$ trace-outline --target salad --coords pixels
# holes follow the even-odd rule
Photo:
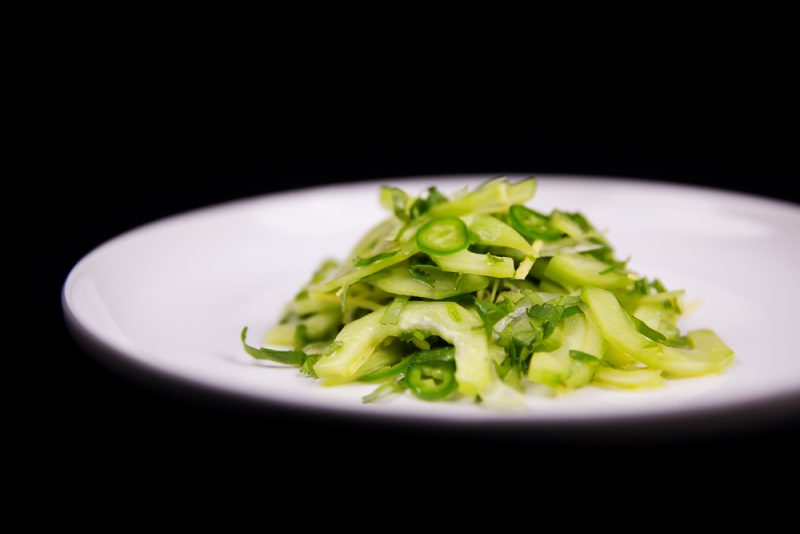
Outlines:
[[[280,320],[264,337],[265,345],[291,347],[288,351],[248,345],[246,328],[240,333],[245,352],[255,358],[299,367],[299,371],[328,385],[358,382],[376,384],[376,389],[362,400],[366,402],[407,391],[424,402],[468,397],[492,409],[521,407],[529,383],[541,384],[557,395],[590,385],[631,389],[658,387],[667,379],[722,372],[732,361],[734,352],[710,329],[682,333],[678,328],[683,290],[669,290],[659,279],[649,279],[628,269],[629,259],[619,260],[606,236],[581,213],[555,210],[545,215],[525,205],[535,195],[537,184],[533,178],[514,183],[497,177],[470,191],[459,191],[449,198],[432,186],[418,199],[395,187],[382,187],[379,201],[391,214],[364,235],[343,263],[327,259],[285,309]]]

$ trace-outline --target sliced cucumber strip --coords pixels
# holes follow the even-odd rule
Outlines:
[[[603,272],[608,270],[609,266],[596,258],[582,254],[561,254],[551,258],[544,273],[545,277],[562,285],[562,286],[575,288],[585,286],[590,286],[608,289],[622,289],[631,286],[632,282],[626,275],[615,272]]]
[[[482,290],[489,286],[491,280],[484,276],[454,272],[447,272],[436,266],[422,265],[410,266],[405,263],[377,273],[369,278],[367,282],[388,293],[438,300],[449,298]]]
[[[463,250],[454,254],[442,256],[438,255],[431,256],[434,262],[444,271],[461,273],[499,278],[513,278],[515,274],[514,262],[511,258],[496,256],[489,254],[479,254],[471,252],[468,250]]]

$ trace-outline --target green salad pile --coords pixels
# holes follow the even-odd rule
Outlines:
[[[252,347],[246,343],[246,327],[241,335],[245,350],[251,357],[298,366],[300,371],[329,385],[353,382],[377,384],[364,402],[407,391],[426,402],[468,397],[491,408],[520,407],[528,383],[540,384],[559,394],[590,385],[624,388],[659,387],[666,378],[719,373],[731,363],[734,353],[712,330],[697,330],[682,334],[676,324],[682,313],[681,290],[668,290],[660,280],[645,278],[627,268],[628,260],[619,260],[606,237],[581,213],[554,210],[546,215],[524,205],[536,192],[535,178],[513,183],[498,177],[471,191],[461,191],[448,198],[433,187],[417,199],[395,187],[382,187],[379,202],[392,214],[366,233],[343,263],[326,260],[286,308],[279,323],[264,336],[265,345],[291,347],[291,351]]]

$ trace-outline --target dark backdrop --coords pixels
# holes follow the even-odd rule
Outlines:
[[[133,89],[109,95],[96,94],[86,108],[61,109],[52,134],[61,146],[50,154],[63,176],[47,189],[45,211],[59,223],[52,228],[54,253],[35,267],[48,283],[43,295],[58,356],[50,365],[56,400],[42,412],[55,433],[69,436],[70,450],[133,451],[148,456],[178,459],[191,452],[202,456],[314,458],[321,445],[345,449],[356,443],[369,443],[373,450],[464,448],[497,446],[498,450],[583,451],[588,447],[645,451],[655,447],[715,458],[731,446],[788,451],[798,443],[796,422],[788,422],[739,433],[645,437],[623,443],[598,435],[567,440],[562,436],[479,436],[362,425],[277,411],[259,412],[226,401],[165,391],[152,384],[132,381],[98,363],[76,345],[64,327],[59,305],[59,289],[71,266],[94,247],[121,232],[166,215],[235,198],[340,181],[442,173],[578,173],[669,180],[737,190],[797,202],[796,183],[800,175],[794,156],[796,138],[784,132],[797,127],[795,109],[762,98],[746,103],[719,93],[685,93],[679,100],[666,93],[585,100],[580,93],[505,102],[501,91],[482,100],[447,91],[414,91],[414,99],[400,91],[319,91],[307,85],[240,101],[235,93],[197,95],[190,87],[164,93]]]

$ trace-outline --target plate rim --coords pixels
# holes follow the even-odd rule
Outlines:
[[[465,173],[453,174],[390,177],[367,180],[346,181],[274,192],[235,199],[188,210],[156,219],[127,230],[97,245],[79,259],[70,270],[61,287],[61,308],[69,331],[84,351],[120,374],[149,385],[158,385],[171,391],[194,396],[212,394],[216,397],[258,409],[271,408],[317,415],[328,415],[355,420],[429,427],[438,426],[518,430],[522,427],[533,429],[565,429],[577,426],[587,430],[599,427],[615,427],[628,432],[646,427],[670,429],[694,427],[705,431],[741,426],[743,418],[750,419],[750,425],[799,416],[800,386],[793,390],[764,395],[756,399],[728,403],[724,405],[699,407],[679,406],[660,413],[629,413],[602,415],[577,414],[549,419],[530,419],[521,414],[500,414],[496,417],[452,417],[439,413],[422,416],[403,412],[360,410],[352,407],[336,405],[327,406],[277,397],[259,395],[172,372],[109,343],[85,325],[70,306],[69,291],[80,270],[98,254],[120,242],[156,227],[279,197],[290,197],[330,189],[376,187],[391,182],[417,183],[423,185],[432,181],[476,181],[485,177],[505,176],[516,179],[532,176],[548,181],[593,182],[601,181],[645,187],[703,191],[766,204],[800,213],[800,206],[788,201],[700,185],[654,180],[583,174]]]

